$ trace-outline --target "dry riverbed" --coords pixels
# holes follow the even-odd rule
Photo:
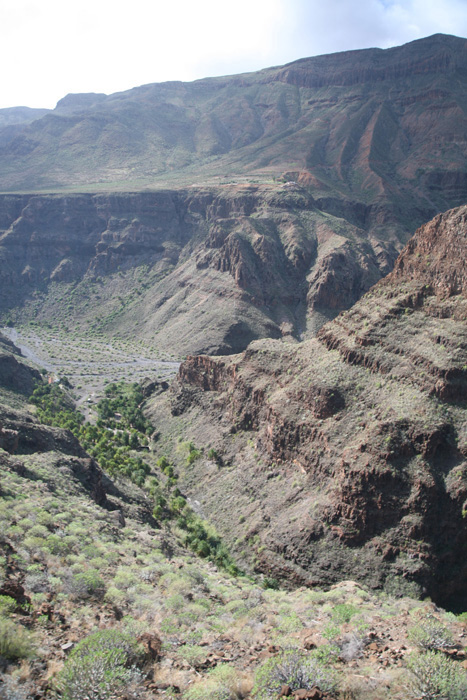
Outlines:
[[[156,347],[144,342],[121,340],[109,340],[108,338],[96,336],[84,338],[78,334],[62,332],[41,327],[20,326],[15,328],[2,328],[2,333],[15,343],[21,350],[24,357],[33,365],[39,369],[44,369],[51,375],[57,378],[67,377],[73,387],[78,405],[87,404],[88,410],[103,392],[105,384],[116,381],[139,382],[146,378],[162,380],[168,380],[177,372],[179,364],[175,357],[160,353]]]

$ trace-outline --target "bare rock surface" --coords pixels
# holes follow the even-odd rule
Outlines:
[[[278,579],[287,578],[293,583],[332,583],[347,577],[378,587],[433,596],[434,600],[464,605],[467,486],[467,418],[465,406],[467,354],[465,261],[467,252],[467,206],[442,214],[420,229],[396,262],[395,270],[349,310],[322,328],[316,339],[297,345],[276,341],[254,341],[243,354],[227,358],[189,357],[180,367],[178,378],[167,394],[152,400],[151,416],[162,432],[182,431],[199,447],[216,448],[223,466],[201,459],[182,470],[182,486],[239,553],[247,542],[255,553],[247,557],[255,569]]]
[[[47,113],[21,108],[0,111],[0,283],[0,312],[5,322],[35,320],[80,330],[157,340],[158,347],[179,357],[189,354],[226,354],[242,352],[251,341],[264,337],[298,339],[313,337],[322,325],[358,300],[369,288],[392,269],[395,259],[415,229],[441,211],[464,204],[467,182],[466,112],[467,40],[439,34],[398,47],[345,52],[311,58],[241,76],[147,85],[114,95],[68,95]]]

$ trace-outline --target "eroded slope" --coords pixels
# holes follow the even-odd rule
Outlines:
[[[397,261],[395,270],[350,310],[322,328],[316,339],[297,345],[271,341],[256,341],[240,356],[228,358],[190,357],[180,368],[179,375],[165,399],[154,399],[151,416],[163,435],[188,434],[198,447],[213,448],[221,455],[217,462],[205,458],[184,469],[182,485],[234,546],[258,570],[300,582],[332,582],[348,576],[388,590],[409,590],[433,596],[437,600],[465,605],[465,593],[467,466],[467,418],[465,409],[467,358],[465,259],[467,248],[467,207],[442,214],[419,231]],[[247,552],[254,546],[254,559]]]
[[[5,196],[0,198],[0,258],[2,263],[0,307],[5,321],[31,320],[56,324],[65,328],[149,339],[162,350],[178,357],[189,352],[229,353],[243,350],[250,341],[259,337],[299,337],[312,332],[328,317],[349,306],[381,276],[391,268],[400,244],[397,230],[390,229],[381,237],[367,237],[367,232],[347,220],[337,218],[320,209],[306,186],[282,184],[267,186],[255,185],[131,194],[48,196],[36,195]]]

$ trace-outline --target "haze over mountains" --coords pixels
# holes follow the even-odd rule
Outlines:
[[[181,83],[147,85],[114,95],[67,95],[54,110],[0,109],[0,318],[16,340],[27,327],[37,361],[42,340],[47,337],[50,361],[41,373],[0,333],[0,690],[2,698],[85,700],[113,687],[112,697],[249,700],[269,700],[282,696],[325,700],[425,698],[426,680],[438,684],[430,697],[464,698],[467,685],[465,616],[444,615],[438,604],[465,613],[467,600],[467,39],[437,35],[393,49],[356,51],[311,58],[249,74]],[[125,364],[152,366],[142,384],[118,383]],[[300,672],[268,687],[267,673],[296,658]],[[309,666],[336,676],[327,686],[302,674]],[[162,353],[170,373],[183,360],[171,384],[155,367]],[[73,368],[72,384],[58,368]]]
[[[378,279],[389,272],[400,249],[417,227],[439,212],[464,203],[467,189],[467,40],[437,34],[394,49],[355,51],[311,58],[249,74],[184,83],[155,84],[112,95],[69,95],[44,117],[21,109],[0,111],[0,121],[10,120],[0,131],[0,187],[6,193],[0,197],[2,281],[1,309],[5,318],[54,320],[66,326],[70,322],[69,291],[73,290],[76,311],[73,320],[82,330],[97,329],[114,334],[155,338],[164,350],[176,347],[176,352],[236,353],[257,337],[303,338],[313,335],[324,321],[355,302]],[[42,189],[61,194],[32,194]]]

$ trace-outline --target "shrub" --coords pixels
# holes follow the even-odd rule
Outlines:
[[[357,607],[353,605],[346,603],[336,604],[332,612],[332,617],[333,621],[339,624],[348,623],[354,615],[358,613],[359,611]]]
[[[207,455],[209,459],[215,462],[216,464],[221,465],[222,460],[219,454],[216,449],[212,448],[211,447],[208,451]]]
[[[50,592],[50,585],[49,578],[45,572],[39,572],[28,574],[25,579],[25,584],[27,588],[31,591],[35,593],[46,592]]]
[[[140,684],[141,677],[134,664],[143,658],[143,651],[130,634],[110,629],[93,633],[78,643],[57,678],[56,687],[58,694],[65,700],[111,700],[124,689],[128,695],[129,686]]]
[[[113,699],[120,689],[130,684],[134,679],[134,670],[125,668],[125,654],[117,649],[98,651],[98,652],[80,657],[73,656],[67,661],[56,682],[56,688],[60,697],[64,700],[108,700]]]
[[[442,654],[432,651],[428,651],[421,654],[413,654],[409,659],[407,665],[411,675],[410,682],[410,690],[416,698],[421,697],[425,700],[464,700],[467,696],[467,673],[453,661]]]
[[[388,576],[384,584],[384,591],[389,595],[396,598],[407,597],[415,599],[420,598],[422,593],[422,590],[419,584],[414,581],[409,581],[402,576],[393,574]]]
[[[237,670],[226,664],[222,664],[209,672],[208,676],[200,682],[190,688],[184,695],[185,700],[234,700],[245,697],[248,693],[250,687],[247,681],[239,674]]]
[[[13,660],[23,658],[28,658],[33,656],[35,652],[35,646],[33,638],[31,634],[21,626],[15,624],[8,619],[0,618],[0,656]]]
[[[178,655],[193,667],[195,668],[204,662],[206,659],[207,652],[205,647],[203,647],[193,644],[187,644],[183,646],[178,650]]]
[[[453,646],[454,642],[452,634],[448,628],[439,620],[435,617],[430,615],[424,618],[419,624],[409,629],[407,635],[409,640],[416,645],[419,649],[426,650],[432,650],[448,648]]]
[[[180,443],[178,450],[186,455],[186,462],[187,466],[191,465],[197,459],[202,456],[202,451],[196,448],[193,442],[189,441],[185,441]]]
[[[144,651],[141,645],[139,645],[131,634],[114,629],[108,629],[93,633],[78,643],[70,656],[74,658],[79,658],[94,654],[98,651],[110,651],[116,649],[122,652],[125,657],[125,665],[137,664],[143,657]]]
[[[77,574],[76,574],[67,581],[67,586],[71,595],[76,598],[84,598],[94,596],[100,596],[104,594],[105,590],[105,583],[96,570],[90,569]]]
[[[6,615],[10,614],[14,612],[18,604],[14,599],[9,596],[5,595],[0,595],[0,615]]]
[[[325,692],[333,692],[337,686],[337,676],[335,672],[312,654],[306,655],[296,650],[291,650],[265,662],[256,674],[254,693],[260,700],[277,697],[281,690],[282,685],[288,685],[292,692],[299,689],[311,689],[316,686]]]
[[[339,644],[340,650],[339,657],[344,661],[348,662],[362,657],[365,644],[363,638],[355,633],[353,632],[345,635]]]

